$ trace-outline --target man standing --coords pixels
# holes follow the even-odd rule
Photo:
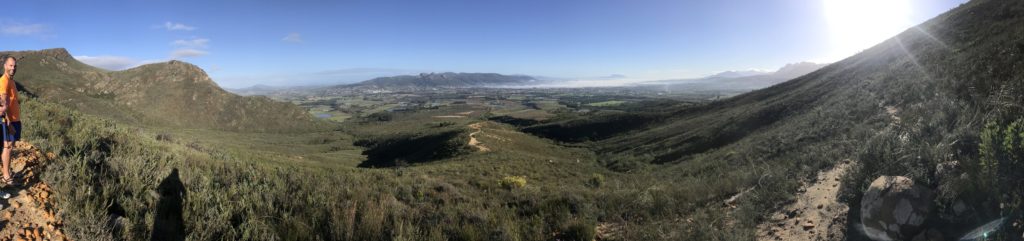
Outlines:
[[[10,170],[11,152],[14,147],[15,142],[20,140],[21,133],[20,110],[19,100],[14,77],[16,70],[16,59],[12,56],[2,56],[4,71],[2,77],[0,77],[0,105],[0,115],[3,115],[3,122],[2,126],[3,132],[3,150],[0,159],[2,159],[2,177],[0,177],[0,184],[5,184],[9,186],[15,185],[14,179]],[[7,193],[0,192],[0,198],[7,198],[11,195]]]

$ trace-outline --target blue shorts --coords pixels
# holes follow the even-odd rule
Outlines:
[[[20,140],[21,136],[21,125],[20,121],[18,122],[12,122],[10,126],[12,128],[8,128],[8,125],[0,124],[2,130],[3,140],[12,142]],[[13,134],[11,130],[11,129],[13,129]]]

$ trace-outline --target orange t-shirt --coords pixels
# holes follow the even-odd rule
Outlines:
[[[8,121],[12,122],[16,122],[20,121],[20,109],[17,90],[16,86],[14,81],[10,81],[7,75],[3,75],[0,79],[0,93],[5,94],[10,98],[10,106],[7,111],[7,117]]]

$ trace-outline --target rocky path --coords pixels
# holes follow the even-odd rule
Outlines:
[[[841,240],[845,232],[846,220],[848,206],[838,201],[837,196],[839,191],[840,179],[852,164],[847,160],[840,163],[830,170],[820,173],[814,183],[807,184],[802,187],[795,203],[788,204],[779,212],[774,213],[767,222],[758,226],[757,240]]]
[[[69,240],[62,231],[62,220],[53,200],[50,187],[39,179],[39,175],[46,164],[56,156],[52,153],[48,153],[44,156],[40,150],[30,144],[23,142],[18,142],[15,149],[14,158],[11,163],[12,173],[23,175],[17,180],[24,185],[20,187],[6,187],[2,189],[12,194],[10,199],[0,201],[4,208],[0,212],[0,241],[13,240]]]

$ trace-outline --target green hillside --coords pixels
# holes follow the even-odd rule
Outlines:
[[[288,131],[314,128],[318,126],[314,119],[302,109],[290,104],[273,101],[265,97],[242,97],[226,92],[210,79],[203,70],[194,65],[179,61],[149,64],[122,71],[106,71],[86,65],[76,60],[64,49],[49,49],[37,51],[3,52],[19,58],[17,80],[27,91],[45,100],[61,103],[86,113],[114,119],[122,122],[154,126],[166,126],[204,129],[260,131]]]

